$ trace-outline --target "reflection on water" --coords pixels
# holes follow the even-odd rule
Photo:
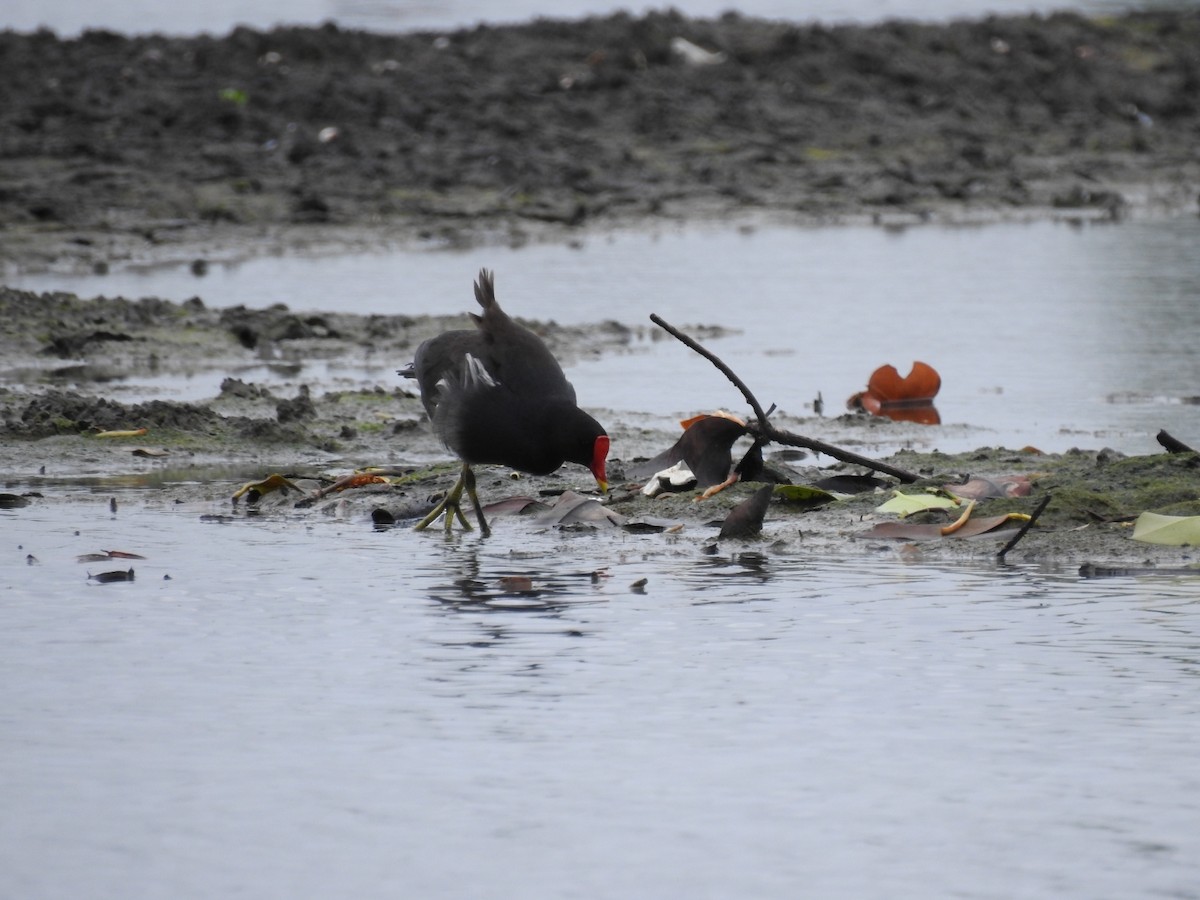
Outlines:
[[[372,529],[370,521],[310,521],[302,527],[275,516],[205,525],[196,510],[153,509],[123,498],[115,515],[102,496],[92,502],[0,512],[0,608],[6,647],[0,658],[0,778],[7,814],[0,823],[0,894],[19,897],[256,895],[405,896],[794,896],[797,883],[816,896],[924,896],[1193,896],[1200,879],[1200,787],[1190,749],[1200,737],[1200,576],[1097,578],[1024,566],[901,564],[891,554],[843,560],[755,545],[706,553],[704,538],[535,531],[519,520],[505,521],[492,539]],[[112,547],[142,553],[135,583],[89,585],[76,555]]]
[[[742,401],[710,365],[668,338],[654,340],[651,311],[682,328],[699,323],[723,325],[738,332],[709,344],[754,391],[765,407],[774,401],[783,412],[806,416],[818,394],[834,416],[879,366],[890,363],[906,371],[913,360],[926,360],[943,375],[937,403],[942,426],[916,432],[930,445],[950,452],[988,444],[1061,451],[1077,446],[1145,453],[1157,449],[1153,436],[1163,428],[1185,440],[1200,441],[1200,405],[1189,402],[1200,383],[1200,356],[1193,351],[1200,332],[1200,218],[1113,225],[1017,224],[969,228],[683,229],[586,236],[575,246],[535,244],[462,250],[410,250],[327,258],[278,257],[210,268],[210,276],[199,282],[183,268],[102,277],[28,276],[11,280],[16,287],[188,298],[199,292],[208,304],[264,306],[283,298],[298,309],[338,308],[363,313],[454,313],[471,307],[470,281],[481,266],[493,267],[507,307],[519,315],[574,324],[611,319],[645,330],[626,353],[578,361],[569,371],[584,407],[674,417]],[[358,373],[320,369],[317,362],[308,379],[360,377],[365,385],[390,384],[390,368]]]

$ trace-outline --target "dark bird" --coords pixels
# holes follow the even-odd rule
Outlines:
[[[631,467],[628,474],[636,478],[646,478],[681,461],[685,463],[696,479],[696,487],[703,491],[702,498],[706,498],[739,481],[756,481],[765,480],[761,439],[756,439],[739,463],[733,468],[732,447],[739,438],[750,433],[748,426],[739,418],[726,414],[697,416],[685,423],[686,430],[672,447],[648,461]]]
[[[536,475],[550,474],[566,462],[582,464],[592,472],[602,492],[607,489],[606,466],[610,438],[596,420],[577,406],[575,391],[544,342],[530,330],[510,319],[495,299],[493,274],[484,268],[475,284],[475,295],[483,314],[471,314],[476,329],[450,331],[421,343],[411,364],[399,373],[418,380],[422,400],[436,433],[463,462],[460,478],[443,500],[415,527],[421,531],[445,513],[447,531],[455,515],[469,529],[460,504],[464,488],[471,500],[483,535],[490,533],[476,493],[473,464],[498,464]]]

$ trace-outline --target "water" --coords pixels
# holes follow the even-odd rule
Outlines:
[[[762,544],[705,555],[707,536],[539,532],[521,520],[502,520],[491,539],[374,530],[360,517],[293,512],[204,520],[230,511],[228,500],[173,502],[188,481],[226,499],[238,483],[262,472],[161,469],[63,480],[6,474],[5,491],[40,490],[53,501],[0,515],[0,797],[0,897],[39,898],[265,896],[611,898],[643,897],[1200,897],[1200,782],[1193,750],[1200,738],[1200,574],[1081,579],[1077,564],[996,566],[990,545],[959,565],[930,565],[858,544],[844,558]],[[1051,223],[970,228],[875,229],[691,228],[585,237],[580,244],[258,259],[193,278],[182,268],[14,279],[27,287],[260,305],[285,298],[294,308],[416,313],[465,311],[476,269],[494,265],[501,298],[519,314],[580,324],[611,318],[634,326],[654,310],[676,324],[725,324],[741,331],[710,343],[768,401],[795,408],[822,389],[831,405],[862,385],[875,364],[925,358],[943,371],[942,428],[916,429],[937,445],[1107,443],[1149,453],[1159,426],[1197,443],[1195,345],[1200,332],[1200,221],[1177,220],[1080,227]],[[586,405],[609,405],[615,417],[738,404],[722,377],[673,341],[641,338],[630,352],[577,363],[570,372]],[[126,393],[210,391],[212,372],[190,385],[132,383]],[[147,559],[78,564],[78,554],[117,548]],[[326,361],[307,375],[377,381],[389,372],[344,372]],[[133,566],[136,581],[101,585],[86,576]]]
[[[0,513],[0,607],[6,647],[0,658],[0,722],[0,895],[30,899],[68,896],[529,897],[1200,897],[1200,784],[1191,750],[1200,736],[1200,577],[1079,580],[1071,570],[901,564],[889,555],[848,560],[758,552],[706,557],[689,537],[536,534],[505,524],[490,541],[371,530],[364,522],[245,519],[225,525],[200,522],[205,506],[144,505],[108,484],[84,503]],[[132,584],[87,584],[86,571],[126,567],[75,563],[75,555],[104,548],[142,552]],[[506,593],[504,576],[530,576],[534,592]]]
[[[664,4],[613,2],[609,0],[560,0],[554,4],[538,0],[454,0],[434,3],[427,0],[260,0],[215,0],[202,4],[136,0],[8,0],[0,12],[0,28],[31,30],[43,25],[68,36],[88,28],[101,28],[130,33],[162,32],[171,34],[224,33],[239,24],[265,29],[280,24],[316,25],[331,20],[344,27],[379,31],[448,30],[484,22],[496,24],[526,21],[537,16],[570,18],[628,10],[636,13],[664,8]],[[715,17],[732,8],[744,15],[804,22],[875,22],[890,18],[906,18],[926,21],[997,14],[1019,14],[1067,9],[1100,14],[1160,4],[1154,2],[1132,3],[1119,0],[867,0],[808,0],[802,5],[781,0],[684,0],[669,5],[693,17]],[[1195,0],[1182,0],[1174,5],[1186,6]]]
[[[737,334],[707,342],[753,389],[762,404],[807,416],[818,393],[835,416],[878,366],[890,362],[904,374],[915,359],[937,367],[944,381],[937,402],[944,427],[896,432],[898,441],[955,452],[985,445],[1034,446],[1048,452],[1109,446],[1126,453],[1154,453],[1160,428],[1194,445],[1200,443],[1200,356],[1194,351],[1200,338],[1200,219],[1191,218],[1077,226],[1059,222],[961,227],[878,228],[686,227],[585,236],[573,245],[543,243],[464,250],[417,248],[329,257],[285,255],[211,267],[205,279],[192,276],[188,266],[114,271],[106,276],[32,275],[8,278],[14,287],[124,296],[201,297],[209,306],[262,306],[281,301],[298,310],[341,310],[362,313],[460,313],[474,306],[470,283],[483,265],[496,270],[498,296],[512,314],[579,325],[611,319],[645,331],[628,353],[580,359],[568,371],[584,406],[612,411],[616,417],[688,415],[722,406],[743,410],[743,399],[714,368],[672,340],[650,341],[652,311],[680,328],[705,323],[735,329]],[[160,394],[189,400],[213,395],[225,372],[207,372],[175,384],[150,384]],[[390,366],[356,374],[316,360],[304,377],[360,379],[371,385],[395,381]],[[122,399],[136,399],[144,386],[126,385]]]

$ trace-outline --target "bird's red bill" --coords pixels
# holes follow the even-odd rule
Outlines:
[[[602,493],[607,492],[606,460],[610,447],[610,440],[607,435],[600,435],[595,439],[593,451],[593,460],[590,468],[599,486]]]

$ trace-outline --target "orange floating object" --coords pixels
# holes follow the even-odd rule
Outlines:
[[[853,395],[847,402],[848,408],[864,410],[873,415],[885,416],[898,421],[910,421],[922,424],[940,424],[940,417],[932,401],[941,388],[941,376],[932,366],[916,360],[907,376],[901,377],[897,369],[889,364],[877,368],[870,377],[867,390]]]

